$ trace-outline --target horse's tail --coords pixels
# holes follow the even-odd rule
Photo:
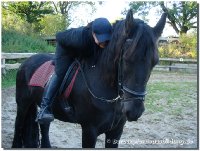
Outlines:
[[[15,148],[29,147],[34,148],[38,147],[39,143],[39,129],[38,124],[35,120],[37,115],[37,106],[38,98],[35,98],[32,94],[33,89],[29,87],[28,83],[29,83],[31,77],[35,70],[43,63],[53,57],[47,57],[48,55],[39,54],[31,57],[26,60],[19,68],[17,72],[16,79],[16,96],[17,110],[17,114],[15,124],[15,129],[13,142],[12,147]]]
[[[17,110],[17,114],[15,122],[15,130],[13,142],[12,146],[13,148],[32,147],[36,147],[36,143],[37,145],[39,140],[38,134],[39,136],[39,128],[37,123],[34,123],[35,114],[37,113],[37,107],[36,103],[32,102],[32,101],[30,98],[30,91],[28,85],[28,83],[27,70],[25,70],[25,64],[22,64],[18,70],[17,72],[16,81],[16,96]],[[34,136],[34,140],[33,138]]]

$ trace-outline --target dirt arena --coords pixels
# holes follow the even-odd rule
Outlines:
[[[190,83],[190,82],[194,83],[192,89],[183,91],[183,99],[185,94],[185,91],[189,91],[191,96],[192,97],[186,97],[187,101],[182,102],[182,100],[179,100],[174,103],[173,107],[169,107],[164,103],[168,98],[163,97],[161,105],[166,105],[163,110],[155,112],[150,111],[146,106],[146,110],[140,119],[136,122],[127,122],[124,128],[123,134],[119,143],[119,148],[197,148],[198,141],[197,138],[197,74],[187,74],[165,73],[164,74],[155,72],[151,77],[149,83],[164,82],[172,82],[181,83],[182,81]],[[14,130],[14,126],[16,114],[15,91],[15,87],[10,87],[12,88],[2,89],[2,96],[1,119],[2,125],[1,123],[2,148],[7,149],[11,148]],[[66,123],[56,120],[51,124],[50,131],[50,140],[53,148],[81,148],[81,129],[80,125],[76,124]],[[104,140],[105,136],[101,134],[98,138],[96,146],[98,148],[104,148]],[[184,86],[182,89],[184,90]]]

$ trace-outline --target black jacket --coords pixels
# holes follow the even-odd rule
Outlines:
[[[74,56],[75,57],[79,57],[83,58],[93,56],[91,55],[95,55],[96,58],[98,53],[98,52],[101,48],[96,44],[92,35],[92,32],[91,25],[88,25],[88,26],[76,28],[72,28],[68,30],[61,32],[60,32],[56,34],[56,38],[57,44],[61,45],[66,53],[66,54],[70,54]],[[57,51],[59,51],[58,49]]]

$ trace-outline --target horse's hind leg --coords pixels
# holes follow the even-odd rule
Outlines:
[[[25,115],[24,116],[19,108],[18,106],[17,108],[17,114],[15,122],[15,129],[13,141],[12,146],[12,148],[22,148],[23,143],[22,142],[22,135],[23,123],[21,122]]]
[[[42,136],[41,141],[41,148],[51,148],[49,137],[49,133],[50,123],[48,124],[40,124],[41,134],[41,138]]]
[[[28,112],[27,113],[24,126],[23,131],[23,144],[25,148],[37,148],[39,145],[39,127],[37,122],[35,122],[35,119],[37,115],[37,106],[34,102],[29,108]]]
[[[14,137],[12,145],[12,148],[22,148],[23,146],[23,138],[22,140],[23,134],[24,123],[26,116],[27,112],[31,104],[31,102],[29,100],[29,94],[30,96],[29,90],[27,84],[25,75],[24,70],[20,70],[20,68],[17,73],[16,80],[16,96],[17,110],[17,114],[15,122],[15,128]]]
[[[26,113],[28,109],[29,103],[29,101],[27,104],[27,101],[22,101],[27,99],[22,98],[21,97],[20,102],[24,102],[22,103],[17,103],[17,114],[15,122],[15,128],[14,137],[12,145],[12,148],[22,148],[23,146],[23,142],[22,137],[23,135],[24,121],[26,117]]]

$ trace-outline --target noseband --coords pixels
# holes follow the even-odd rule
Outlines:
[[[135,91],[130,89],[126,86],[123,83],[123,58],[124,48],[123,46],[120,52],[120,56],[118,64],[118,93],[121,98],[123,102],[127,102],[135,100],[139,100],[144,101],[145,97],[145,96],[147,93],[146,91],[138,92],[140,91]],[[124,93],[128,93],[133,97],[125,98],[123,97]],[[128,38],[127,40],[129,40]]]

